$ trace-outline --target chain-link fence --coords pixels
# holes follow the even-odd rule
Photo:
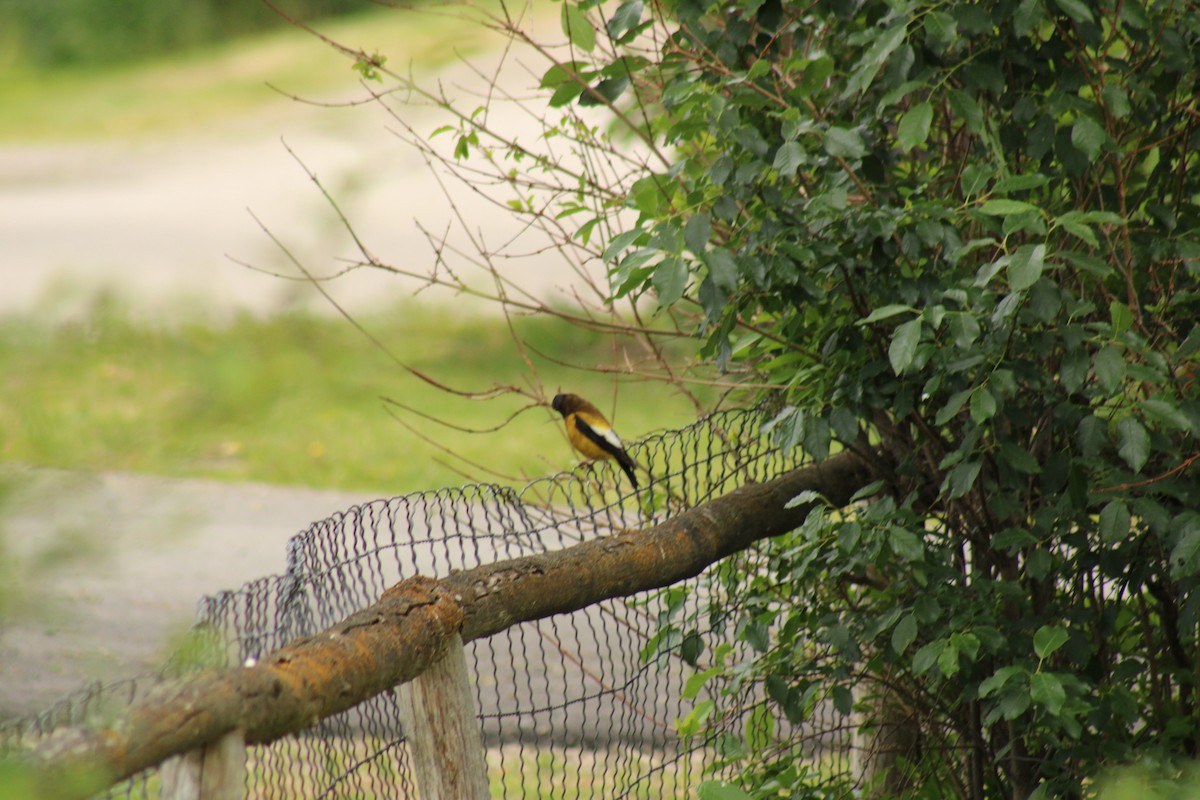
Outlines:
[[[532,483],[520,491],[487,484],[420,493],[359,505],[315,524],[289,542],[286,571],[200,601],[196,630],[236,663],[259,658],[298,637],[314,634],[376,601],[386,588],[415,573],[434,577],[496,561],[560,549],[582,540],[649,526],[748,483],[767,481],[796,466],[769,445],[760,432],[764,417],[760,411],[722,412],[681,430],[654,435],[628,448],[653,479],[635,496],[610,464],[598,464]],[[736,598],[718,597],[709,571],[670,589],[599,603],[577,612],[523,624],[467,645],[467,661],[474,674],[477,704],[494,796],[506,798],[684,798],[699,780],[722,772],[722,736],[740,733],[749,714],[764,701],[761,692],[722,693],[720,684],[709,684],[710,693],[683,700],[686,680],[707,664],[689,665],[680,655],[681,642],[656,639],[668,614],[694,612],[700,635],[725,635],[724,625],[739,616]],[[417,797],[396,693],[390,691],[273,744],[250,748],[247,776],[249,798]],[[823,702],[810,719],[781,733],[786,745],[818,781],[843,782],[850,774],[850,722]],[[149,679],[83,693],[5,731],[9,745],[29,746],[62,725],[80,721],[99,706],[140,695]],[[716,703],[718,724],[703,736],[679,737],[675,723],[705,697]],[[152,772],[114,789],[111,797],[156,797],[158,778]]]

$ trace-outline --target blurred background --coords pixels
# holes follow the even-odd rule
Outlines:
[[[0,585],[0,718],[33,711],[87,680],[106,680],[155,666],[190,622],[197,598],[282,569],[286,539],[315,520],[367,499],[481,480],[514,484],[576,464],[550,409],[532,406],[529,394],[575,391],[593,398],[628,440],[694,419],[696,406],[651,384],[616,380],[612,372],[628,362],[628,342],[538,315],[508,319],[466,292],[417,290],[421,282],[376,270],[355,270],[315,289],[296,262],[320,276],[337,275],[362,256],[359,242],[383,263],[421,275],[446,267],[436,257],[483,242],[502,256],[505,274],[546,304],[571,307],[581,280],[553,250],[515,236],[525,225],[463,187],[453,187],[404,138],[430,136],[447,121],[444,108],[365,77],[345,55],[258,2],[223,0],[0,0]],[[540,69],[513,56],[507,39],[479,23],[481,8],[440,5],[388,9],[367,0],[276,0],[282,10],[341,44],[386,58],[388,67],[468,108],[487,102],[502,54],[512,95],[536,98]],[[520,136],[541,133],[537,116],[494,106],[493,121]],[[526,391],[485,402],[435,389],[414,370],[464,393],[508,385]],[[545,4],[550,31],[557,27],[557,6]],[[390,107],[370,101],[372,92],[389,92]],[[329,298],[356,319],[348,324]]]
[[[282,18],[266,4],[227,0],[116,0],[102,4],[84,0],[3,0],[0,10],[6,20],[4,42],[8,65],[33,68],[92,67],[134,62],[163,54],[187,50],[281,27]],[[307,21],[363,11],[363,0],[277,0],[274,6],[294,18]]]

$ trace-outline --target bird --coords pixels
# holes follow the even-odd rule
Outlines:
[[[602,413],[592,404],[578,395],[559,393],[552,399],[551,407],[562,415],[565,421],[568,439],[573,448],[587,458],[615,460],[628,477],[636,490],[639,486],[635,471],[636,464],[626,451],[622,442]]]

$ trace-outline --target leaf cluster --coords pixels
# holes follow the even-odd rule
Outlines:
[[[920,726],[928,758],[906,760],[893,789],[970,796],[1082,791],[1080,778],[1149,750],[1194,755],[1200,744],[1197,716],[1200,526],[1196,436],[1200,429],[1200,14],[1186,4],[1073,0],[791,2],[677,0],[649,10],[634,0],[614,8],[565,3],[564,26],[585,63],[556,85],[554,103],[595,102],[624,115],[640,109],[640,131],[671,157],[626,184],[623,205],[634,221],[605,246],[614,297],[651,298],[663,309],[696,307],[706,354],[722,369],[742,369],[786,398],[769,434],[819,460],[835,449],[876,446],[888,455],[877,494],[845,513],[821,515],[742,569],[723,573],[745,623],[730,630],[760,654],[748,668],[781,718],[801,713],[790,701],[815,682],[846,713],[877,695],[898,696]],[[595,16],[612,45],[602,53],[579,27]],[[770,762],[771,747],[754,747],[747,762]]]

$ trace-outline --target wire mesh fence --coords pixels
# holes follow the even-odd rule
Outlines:
[[[579,541],[649,526],[746,484],[767,481],[796,466],[761,436],[762,410],[721,412],[683,429],[654,435],[630,446],[631,455],[651,473],[648,487],[633,495],[610,464],[597,464],[531,483],[520,491],[486,484],[419,493],[359,505],[314,524],[289,542],[285,572],[200,600],[196,631],[222,651],[228,664],[256,660],[299,637],[314,634],[376,601],[388,586],[415,574],[436,577],[505,559],[561,549]],[[749,714],[765,701],[759,689],[724,694],[718,682],[697,698],[683,699],[686,680],[706,664],[690,665],[680,655],[681,643],[655,639],[669,613],[692,614],[703,638],[739,615],[736,598],[716,597],[710,570],[676,587],[596,604],[580,611],[517,625],[495,636],[466,644],[494,798],[684,798],[699,780],[722,773],[721,739],[739,734]],[[253,798],[336,798],[417,797],[397,694],[393,690],[272,744],[250,748],[246,796]],[[844,787],[850,776],[851,722],[821,702],[810,719],[781,732],[780,738],[818,783]],[[153,678],[87,691],[0,733],[8,747],[30,747],[62,725],[77,723],[101,706],[140,695]],[[675,723],[706,697],[719,706],[718,724],[702,736],[680,737]],[[157,797],[158,777],[152,770],[111,791],[111,797]]]

